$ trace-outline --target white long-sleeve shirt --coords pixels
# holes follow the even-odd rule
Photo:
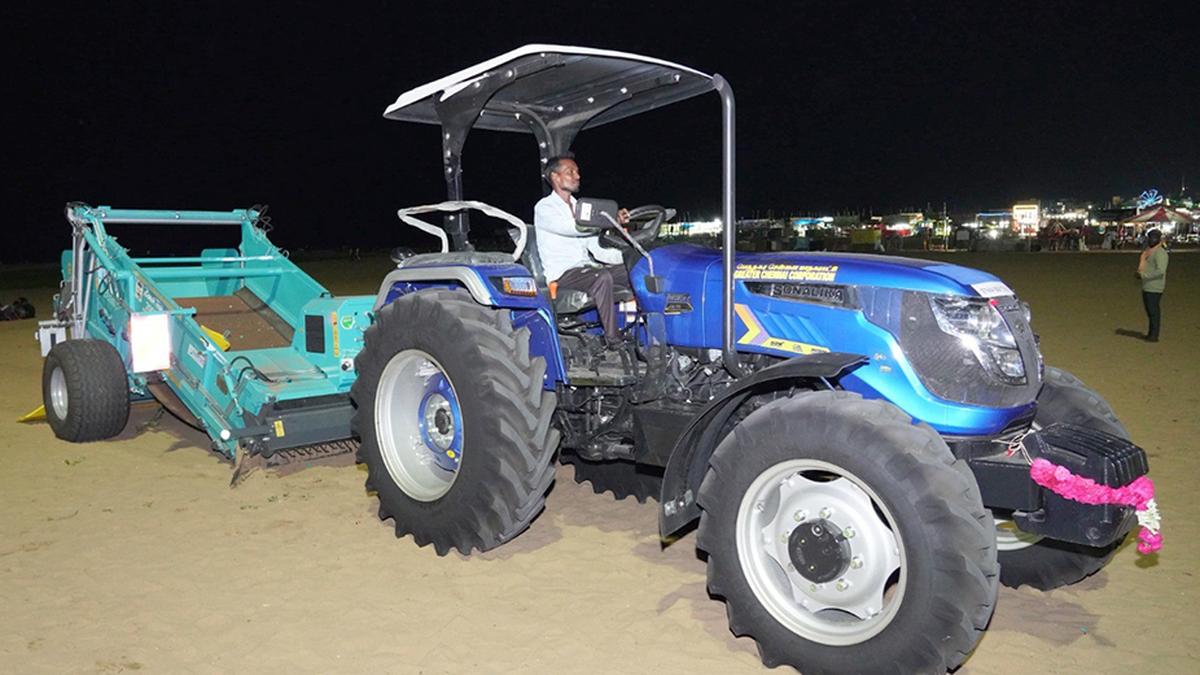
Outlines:
[[[570,206],[556,193],[552,192],[535,204],[534,223],[537,233],[537,246],[546,282],[555,281],[570,268],[593,264],[593,260],[605,264],[620,264],[624,261],[619,250],[600,247],[598,235],[584,233],[577,230],[573,210],[576,200],[572,196]]]

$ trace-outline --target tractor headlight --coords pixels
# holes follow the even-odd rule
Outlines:
[[[961,345],[973,354],[988,374],[1008,384],[1023,384],[1026,380],[1025,367],[1013,333],[997,306],[995,300],[960,296],[930,296],[930,305],[939,328],[942,332],[957,337]]]

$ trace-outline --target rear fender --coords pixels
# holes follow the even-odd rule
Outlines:
[[[828,388],[833,380],[868,361],[863,355],[834,352],[828,352],[792,358],[754,373],[740,380],[707,405],[692,421],[677,440],[665,470],[660,505],[660,535],[666,537],[676,532],[700,515],[695,497],[708,468],[709,459],[724,436],[725,426],[738,407],[752,396],[795,387]]]
[[[382,283],[375,302],[375,310],[410,292],[427,288],[462,288],[468,291],[478,303],[488,306],[497,306],[492,291],[477,271],[471,268],[462,266],[445,266],[441,267],[424,267],[394,270],[386,276]]]
[[[538,297],[526,297],[507,295],[500,291],[492,281],[492,276],[529,274],[520,266],[506,266],[495,270],[496,274],[489,274],[490,270],[463,266],[448,265],[393,270],[385,278],[375,299],[375,311],[404,295],[429,288],[460,288],[466,290],[481,305],[511,310],[513,328],[528,328],[530,332],[530,357],[544,357],[547,365],[543,383],[544,389],[553,390],[557,383],[564,380],[566,371],[561,352],[552,308],[548,299],[540,291]]]

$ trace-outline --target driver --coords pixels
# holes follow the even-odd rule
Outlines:
[[[556,282],[558,288],[586,291],[595,301],[607,346],[619,343],[614,302],[615,289],[630,289],[629,282],[620,250],[600,247],[598,235],[579,232],[574,218],[575,194],[579,191],[581,179],[579,168],[571,152],[548,159],[545,176],[553,191],[535,204],[534,225],[537,231],[537,248],[547,283]],[[621,226],[629,222],[629,210],[619,209],[618,220]]]

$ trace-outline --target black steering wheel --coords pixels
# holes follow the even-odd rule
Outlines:
[[[626,227],[627,231],[634,240],[644,248],[650,245],[657,237],[664,221],[674,216],[675,211],[659,205],[643,205],[629,210],[629,222]],[[631,246],[621,235],[611,231],[605,231],[600,235],[602,244],[610,248],[633,250]]]

